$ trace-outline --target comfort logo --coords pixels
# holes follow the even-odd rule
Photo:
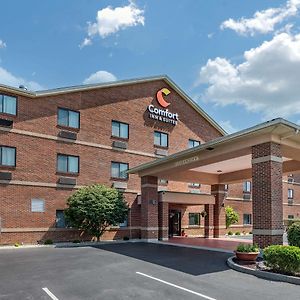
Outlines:
[[[166,108],[171,104],[165,100],[163,96],[164,95],[166,96],[170,94],[172,92],[166,88],[162,88],[162,89],[158,91],[156,97],[157,95],[157,100],[159,103],[163,108]]]

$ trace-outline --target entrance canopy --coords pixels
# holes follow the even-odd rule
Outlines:
[[[252,147],[261,144],[269,142],[280,144],[282,153],[282,170],[283,174],[287,174],[300,172],[300,126],[283,119],[278,118],[238,132],[207,142],[196,147],[179,152],[174,154],[136,167],[129,170],[129,173],[133,173],[137,174],[141,177],[146,176],[153,176],[169,180],[184,182],[199,182],[210,185],[219,184],[226,184],[244,181],[252,178]]]

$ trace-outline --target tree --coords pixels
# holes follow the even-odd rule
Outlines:
[[[227,228],[232,225],[238,223],[239,219],[239,215],[238,214],[232,207],[228,206],[225,208],[226,216],[226,228]]]
[[[71,226],[80,229],[89,234],[96,237],[98,241],[108,227],[114,225],[124,222],[127,216],[128,208],[127,204],[124,199],[122,193],[116,189],[107,187],[103,185],[94,185],[86,187],[80,189],[67,199],[67,203],[68,207],[65,211],[66,218]]]

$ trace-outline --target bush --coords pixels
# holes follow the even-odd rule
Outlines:
[[[300,272],[300,248],[295,246],[272,245],[264,249],[263,257],[266,265],[274,270],[274,271],[287,274],[292,274]]]
[[[128,241],[129,239],[129,237],[128,236],[124,236],[123,239],[124,241]]]
[[[50,239],[48,239],[44,241],[44,245],[52,245],[53,243],[54,242]]]
[[[16,247],[20,247],[21,245],[21,244],[17,242],[13,245]]]
[[[294,246],[300,247],[300,223],[293,223],[288,229],[287,234],[289,245]]]
[[[232,230],[231,232],[230,230],[228,233],[229,236],[232,236],[233,234]]]
[[[234,234],[237,235],[238,235],[238,236],[242,234],[238,231]]]
[[[71,242],[76,244],[82,242],[79,240],[73,240],[73,242]]]
[[[232,207],[228,206],[225,208],[226,220],[226,228],[227,228],[232,225],[238,223],[239,219],[239,215],[238,214]]]
[[[257,244],[239,244],[237,247],[236,251],[239,252],[249,253],[252,252],[259,252],[259,248]]]

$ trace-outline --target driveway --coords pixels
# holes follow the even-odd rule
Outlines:
[[[136,243],[124,243],[122,244],[109,244],[98,247],[56,248],[41,248],[0,250],[0,299],[52,299],[56,300],[99,299],[145,299],[158,300],[207,299],[211,300],[254,299],[299,299],[299,286],[284,283],[268,281],[234,271],[228,268],[224,262],[231,254],[158,244]]]

